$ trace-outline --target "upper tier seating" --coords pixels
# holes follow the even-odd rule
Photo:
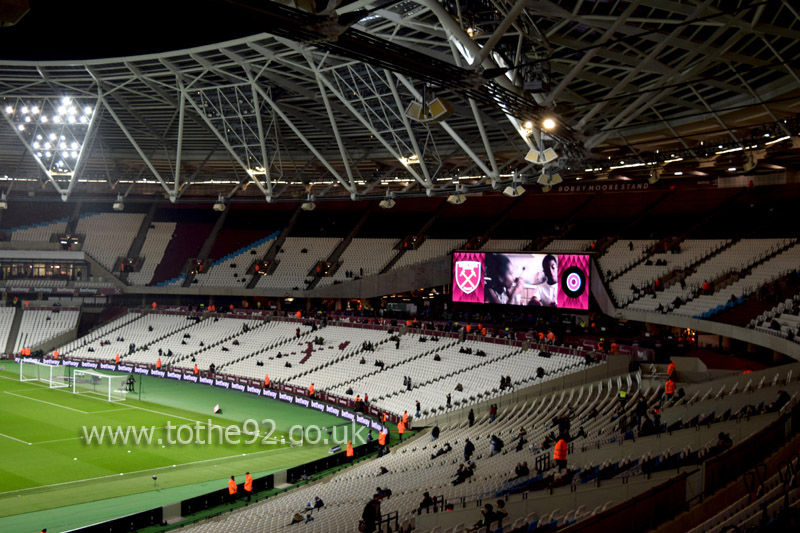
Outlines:
[[[496,239],[492,238],[483,244],[484,245],[480,248],[480,252],[499,252],[510,251],[508,252],[522,251],[530,241],[522,239]]]
[[[118,258],[126,256],[141,226],[145,216],[144,214],[130,213],[91,213],[82,215],[77,225],[76,233],[85,235],[82,249],[96,260],[109,271],[113,271]]]
[[[695,271],[684,279],[685,288],[681,288],[680,284],[675,284],[656,294],[655,298],[647,296],[635,301],[629,308],[650,311],[654,311],[660,308],[666,310],[677,307],[673,304],[679,299],[684,302],[698,293],[704,281],[712,281],[727,273],[740,271],[791,243],[791,239],[744,239],[739,241],[703,262],[696,265]]]
[[[355,238],[350,243],[339,258],[340,266],[333,276],[322,278],[317,286],[321,287],[330,285],[337,281],[343,282],[351,279],[346,274],[350,272],[359,277],[367,277],[380,273],[381,271],[396,252],[394,248],[398,241],[394,239],[383,239]],[[363,269],[363,276],[360,275]]]
[[[276,235],[271,235],[242,248],[216,261],[204,269],[203,273],[196,276],[199,286],[230,287],[244,287],[250,278],[246,275],[249,268],[253,262],[262,258],[272,244]]]
[[[156,269],[160,263],[171,240],[176,227],[176,223],[168,222],[154,222],[148,230],[139,256],[145,259],[138,272],[129,273],[128,280],[131,285],[143,286],[150,284]]]
[[[656,241],[652,240],[618,240],[612,244],[598,260],[598,265],[602,273],[608,278],[615,276],[641,259],[646,251],[654,245]]]
[[[676,314],[687,316],[694,316],[705,317],[710,313],[738,301],[742,296],[752,294],[762,286],[797,269],[800,264],[800,245],[795,245],[753,268],[749,273],[742,276],[730,285],[715,291],[709,295],[701,295],[675,310]]]
[[[576,253],[587,252],[590,248],[593,240],[575,240],[555,239],[545,246],[543,251],[550,252],[559,252]]]
[[[342,239],[336,238],[309,238],[287,237],[276,258],[279,262],[274,272],[270,275],[261,276],[255,288],[295,288],[304,289],[306,285],[313,277],[308,275],[317,263],[321,261],[325,262]]]
[[[36,225],[12,229],[11,238],[12,241],[30,242],[50,242],[52,234],[61,234],[65,233],[68,221],[68,217],[64,219],[41,223]]]
[[[761,332],[792,339],[796,342],[800,341],[800,315],[800,293],[788,299],[750,321],[749,327]]]
[[[630,288],[644,289],[651,286],[655,280],[664,276],[675,270],[682,270],[711,254],[730,242],[722,239],[708,239],[706,240],[687,240],[680,243],[680,252],[657,253],[652,255],[649,260],[637,265],[617,278],[611,281],[609,287],[613,296],[620,305],[630,304],[637,296]],[[635,303],[630,308],[637,308]]]
[[[446,256],[452,251],[460,248],[464,245],[466,241],[462,239],[426,239],[419,247],[413,250],[408,249],[391,269],[396,270],[431,260],[437,258]]]

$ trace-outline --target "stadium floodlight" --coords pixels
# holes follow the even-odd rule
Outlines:
[[[455,188],[454,194],[447,196],[447,202],[455,205],[459,205],[463,204],[466,200],[466,194],[465,196],[466,188],[462,185],[458,184]]]
[[[524,194],[525,190],[520,184],[516,184],[508,186],[503,190],[503,194],[506,196],[515,198],[520,196]]]
[[[109,375],[87,370],[75,369],[72,382],[73,386],[73,394],[89,394],[103,399],[110,402],[116,402],[125,401],[127,393],[125,386],[128,376]]]
[[[301,205],[301,209],[306,211],[310,211],[314,210],[316,206],[314,202],[314,198],[313,196],[309,194],[307,198],[307,201],[302,203]]]
[[[537,183],[543,186],[551,187],[560,183],[563,181],[562,177],[556,172],[543,171],[537,181]]]
[[[70,367],[62,366],[55,364],[49,364],[23,359],[21,359],[19,367],[20,373],[19,380],[22,382],[33,381],[37,381],[48,384],[48,388],[64,388],[69,387],[69,371]]]
[[[113,204],[112,207],[114,211],[123,211],[125,206],[124,205],[123,196],[119,193],[116,200]]]
[[[221,212],[225,210],[226,209],[226,205],[224,197],[220,194],[219,193],[217,201],[213,206],[213,210],[216,211]]]
[[[390,209],[394,207],[396,203],[394,199],[394,193],[387,190],[386,194],[383,200],[379,201],[379,206],[384,209]]]
[[[457,194],[449,195],[447,198],[447,202],[450,203],[454,205],[458,205],[462,204],[466,201],[466,197],[464,194],[460,193],[455,193]]]
[[[545,165],[550,163],[558,158],[557,152],[552,148],[547,148],[546,150],[540,151],[536,149],[530,149],[525,158],[526,161],[536,164]]]

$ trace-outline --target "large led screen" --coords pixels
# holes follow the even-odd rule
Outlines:
[[[453,283],[452,293],[454,302],[464,302],[553,308],[577,310],[589,310],[589,254],[501,253],[455,252],[453,256]]]

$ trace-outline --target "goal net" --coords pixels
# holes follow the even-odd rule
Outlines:
[[[54,365],[22,359],[19,366],[20,375],[19,380],[23,382],[32,381],[38,381],[46,384],[51,388],[65,388],[70,386],[70,367],[66,366]]]
[[[125,401],[127,392],[125,386],[127,376],[119,376],[109,375],[91,371],[75,369],[72,383],[74,394],[87,394],[99,397],[110,402],[116,402]]]

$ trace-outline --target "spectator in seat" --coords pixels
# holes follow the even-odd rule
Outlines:
[[[445,443],[445,445],[440,448],[437,452],[431,455],[431,460],[433,460],[447,453],[452,450],[452,448],[449,443]]]
[[[318,510],[324,507],[324,503],[322,499],[318,496],[315,496],[315,499],[313,508],[314,510]]]
[[[470,459],[475,450],[475,446],[474,445],[470,440],[468,437],[465,441],[464,454],[464,459],[467,463]]]
[[[481,519],[472,526],[468,531],[478,531],[485,527],[486,531],[490,531],[491,525],[493,523],[498,519],[495,513],[492,505],[487,503],[481,511]]]
[[[490,440],[490,444],[489,457],[493,456],[502,451],[504,444],[502,440],[498,437],[493,434]]]
[[[723,451],[728,449],[733,446],[733,442],[729,434],[722,432],[720,432],[718,436],[718,440],[716,445],[719,451]]]
[[[774,412],[778,411],[785,405],[790,401],[790,397],[788,393],[783,390],[779,390],[777,394],[776,400],[768,405],[766,409],[767,412]]]
[[[380,507],[380,501],[374,497],[366,505],[362,513],[362,517],[361,518],[364,524],[363,533],[373,533],[376,531],[377,525],[381,518]],[[362,531],[360,527],[358,531]]]
[[[506,512],[505,507],[505,500],[499,499],[496,503],[495,515],[497,522],[497,528],[502,528],[502,523],[504,519],[508,516],[508,512]]]
[[[434,501],[429,494],[429,492],[424,492],[422,501],[419,505],[418,510],[418,514],[421,514],[422,510],[426,509],[434,505]]]

